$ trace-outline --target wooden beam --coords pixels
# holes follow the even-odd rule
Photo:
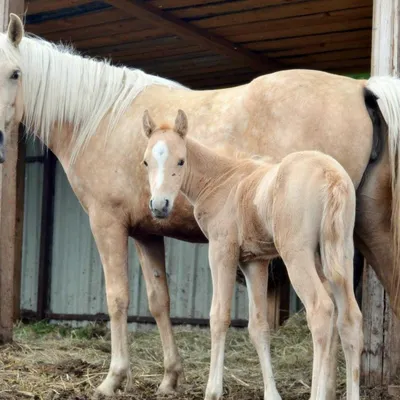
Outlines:
[[[19,293],[21,260],[21,249],[22,243],[20,229],[22,229],[22,222],[23,210],[18,209],[18,201],[17,197],[19,191],[17,187],[18,166],[18,154],[19,142],[18,127],[15,127],[15,131],[10,133],[7,138],[5,155],[6,161],[0,168],[0,300],[0,343],[8,342],[12,340],[12,335],[15,309],[15,295]],[[0,0],[0,15],[1,27],[3,32],[7,29],[10,11],[22,16],[24,9],[24,0]],[[24,162],[23,158],[19,162]]]
[[[400,322],[391,311],[388,297],[371,267],[367,265],[363,285],[363,304],[364,326],[365,346],[362,361],[362,371],[363,383],[368,387],[383,386],[389,386],[389,391],[394,395],[399,389],[392,385],[398,383],[398,374],[400,370]],[[399,50],[400,42],[399,36],[400,12],[400,0],[374,0],[373,17],[371,75],[388,75],[399,76],[400,68]]]
[[[26,153],[25,136],[25,130],[22,124],[19,127],[19,135],[18,151],[16,173],[16,205],[15,238],[15,246],[14,250],[15,254],[14,265],[14,321],[20,319],[21,289],[22,258],[23,240],[24,216],[25,186],[25,164],[26,162],[25,157]]]
[[[208,49],[228,57],[234,60],[239,60],[242,64],[246,62],[248,66],[257,71],[265,73],[285,69],[283,65],[276,61],[262,56],[257,55],[246,49],[236,45],[229,41],[183,21],[169,13],[163,11],[142,1],[136,0],[103,0],[107,3],[122,10],[138,19],[146,21],[161,27],[164,30],[181,36],[185,38],[191,38],[198,44],[203,46]]]

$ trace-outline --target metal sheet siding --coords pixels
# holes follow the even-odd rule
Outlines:
[[[103,273],[98,252],[91,232],[88,217],[74,194],[60,165],[57,163],[56,180],[54,226],[51,277],[50,302],[50,308],[53,313],[94,314],[99,312],[107,313]],[[166,239],[166,250],[167,272],[171,299],[171,317],[208,318],[211,299],[211,278],[208,265],[208,245],[195,245],[170,239]],[[131,297],[129,315],[150,316],[147,300],[145,284],[137,257],[133,240],[129,239],[129,284]],[[248,318],[247,307],[247,296],[245,288],[241,287],[236,289],[233,301],[232,317],[244,319]]]
[[[43,180],[43,164],[39,162],[27,163],[25,167],[25,188],[23,245],[21,283],[21,308],[27,310],[36,311],[37,303],[37,287],[41,221],[42,194]],[[40,144],[28,138],[26,144],[26,156],[37,156],[42,154],[42,149]]]

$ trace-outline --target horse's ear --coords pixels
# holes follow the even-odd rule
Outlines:
[[[186,114],[182,110],[178,110],[178,114],[175,121],[174,131],[177,132],[183,139],[186,135],[188,130],[188,122]]]
[[[145,134],[149,139],[156,127],[156,125],[150,116],[148,110],[145,110],[144,114],[143,115],[143,129]]]
[[[24,29],[23,24],[20,18],[15,14],[11,13],[10,16],[10,21],[8,26],[7,35],[11,43],[17,48],[22,39],[24,35]]]

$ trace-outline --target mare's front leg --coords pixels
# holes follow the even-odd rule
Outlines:
[[[159,236],[151,236],[144,239],[135,239],[135,243],[146,284],[147,293],[150,311],[156,321],[160,334],[164,355],[164,377],[158,391],[161,394],[174,393],[183,377],[183,370],[180,356],[174,339],[170,316],[170,300],[167,282],[165,264],[165,257],[164,238]]]
[[[267,295],[268,285],[268,262],[254,262],[240,266],[245,276],[249,297],[249,323],[248,327],[250,337],[259,357],[263,376],[264,386],[264,400],[280,400],[281,398],[276,388],[272,369],[270,349],[270,331],[267,316],[267,305],[268,299]]]
[[[106,378],[96,390],[105,395],[111,396],[120,385],[123,379],[127,377],[127,388],[129,388],[131,381],[131,375],[129,363],[127,322],[127,312],[129,304],[129,292],[127,264],[128,248],[128,234],[125,225],[104,211],[92,210],[89,213],[91,227],[100,255],[104,271],[106,288],[108,310],[110,318],[111,336],[111,361],[109,371]]]
[[[236,277],[236,273],[238,262],[238,249],[236,245],[220,241],[210,241],[209,248],[209,260],[211,271],[213,287],[213,291],[210,318],[211,344],[211,358],[209,376],[205,397],[206,400],[217,400],[221,399],[223,392],[223,381],[224,355],[226,335],[231,321],[231,304]]]

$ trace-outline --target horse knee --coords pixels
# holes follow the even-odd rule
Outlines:
[[[148,292],[148,298],[149,308],[150,312],[155,319],[156,319],[165,313],[169,313],[170,305],[170,300],[168,294],[162,293],[154,289],[149,289]]]
[[[107,293],[107,301],[110,318],[118,318],[126,315],[128,310],[129,304],[129,298],[128,294],[124,295],[120,293],[116,295],[112,293]]]
[[[226,312],[216,312],[210,314],[210,330],[213,335],[222,333],[227,331],[230,325],[231,321],[230,313]]]
[[[357,351],[361,351],[363,344],[364,339],[362,325],[363,327],[363,318],[361,312],[357,306],[352,306],[345,314],[341,315],[339,313],[338,322],[338,329],[342,342],[343,347],[351,351],[357,349]]]
[[[328,340],[327,329],[334,322],[333,320],[335,316],[335,309],[334,304],[329,297],[319,302],[309,310],[307,312],[307,319],[310,330],[314,339],[319,345],[326,346]]]
[[[251,340],[253,344],[257,343],[261,338],[263,338],[267,335],[269,335],[270,329],[269,330],[269,325],[267,321],[261,318],[254,317],[250,317],[248,327],[249,335]]]

